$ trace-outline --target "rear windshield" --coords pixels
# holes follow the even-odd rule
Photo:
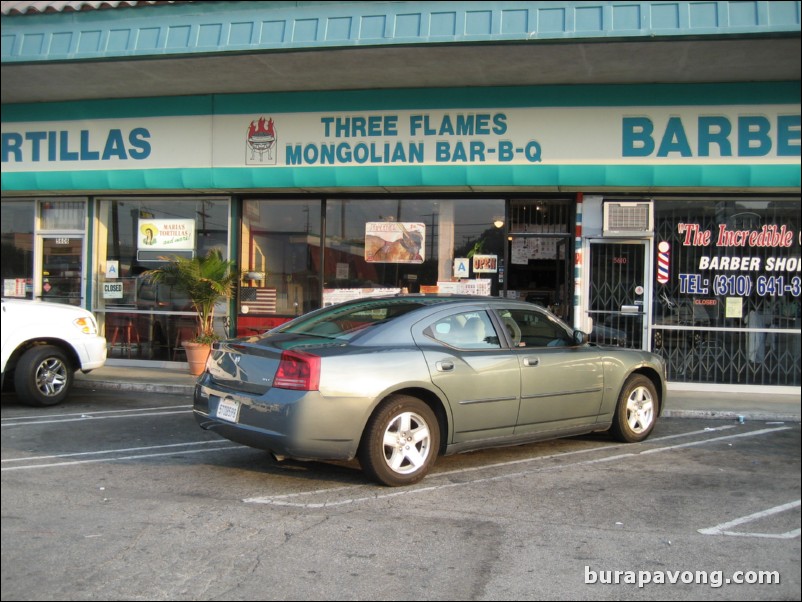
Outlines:
[[[385,323],[425,305],[423,302],[410,301],[409,299],[391,299],[373,300],[367,299],[363,302],[334,306],[329,309],[314,313],[291,322],[273,331],[285,333],[304,334],[334,338],[350,338],[359,332],[381,323]]]

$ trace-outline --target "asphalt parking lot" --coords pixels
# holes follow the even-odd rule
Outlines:
[[[19,405],[13,395],[2,395],[2,600],[196,600],[367,599],[484,600],[539,599],[793,600],[800,599],[800,423],[683,419],[663,419],[645,443],[624,446],[598,435],[440,458],[432,474],[414,487],[393,489],[377,486],[364,477],[355,463],[275,463],[266,453],[229,442],[197,428],[187,396],[81,390],[65,405],[44,410]]]

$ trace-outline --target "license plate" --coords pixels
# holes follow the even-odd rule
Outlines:
[[[216,414],[217,418],[235,423],[238,422],[238,417],[240,405],[237,401],[230,399],[221,399],[218,405]]]

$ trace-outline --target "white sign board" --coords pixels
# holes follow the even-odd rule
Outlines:
[[[138,250],[166,251],[193,250],[195,242],[195,220],[191,219],[138,219]]]
[[[454,272],[453,276],[456,278],[469,278],[470,276],[469,265],[470,267],[470,260],[467,258],[454,258]]]
[[[109,260],[106,264],[106,273],[105,275],[107,279],[115,279],[119,277],[119,260]]]
[[[123,298],[123,281],[111,281],[109,282],[103,282],[103,299],[119,299]]]

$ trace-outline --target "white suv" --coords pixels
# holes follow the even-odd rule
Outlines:
[[[2,389],[6,386],[6,375],[21,401],[32,406],[51,406],[62,402],[70,391],[76,370],[88,372],[104,365],[107,353],[106,339],[98,334],[98,327],[94,315],[85,309],[69,305],[28,300],[3,298],[2,306]]]

